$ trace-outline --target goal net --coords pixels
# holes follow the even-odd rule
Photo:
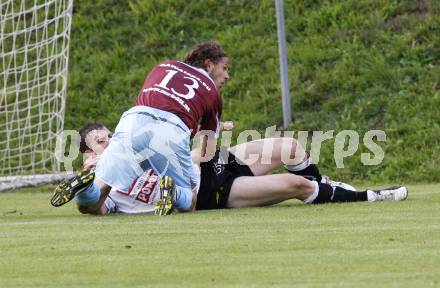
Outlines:
[[[44,183],[54,177],[58,182],[61,176],[37,176],[34,174],[52,174],[60,171],[60,164],[55,158],[56,137],[63,131],[67,80],[70,29],[72,18],[72,0],[0,0],[0,191],[20,187],[32,185],[32,179],[36,179],[38,183]]]

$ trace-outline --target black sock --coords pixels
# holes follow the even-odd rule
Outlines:
[[[322,178],[322,177],[316,164],[310,164],[304,169],[297,171],[290,171],[288,172],[297,175],[302,176],[312,181],[317,181],[318,183],[321,182]]]
[[[345,188],[337,187],[336,187],[334,191],[334,196],[332,202],[349,202],[366,201],[368,200],[367,191],[359,192],[343,189]]]
[[[312,204],[318,204],[331,202],[331,201],[333,194],[333,189],[330,185],[321,183],[318,182],[319,189],[317,197],[313,200]]]
[[[314,204],[334,202],[348,202],[367,201],[368,199],[366,191],[362,192],[359,192],[347,190],[337,186],[334,190],[329,184],[318,183],[319,187],[318,197],[312,202]]]

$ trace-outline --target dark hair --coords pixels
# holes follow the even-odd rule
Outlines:
[[[90,149],[91,148],[87,146],[86,142],[86,138],[89,133],[94,130],[98,130],[107,129],[103,124],[97,123],[89,123],[84,126],[79,130],[80,138],[80,145],[79,149],[81,153],[83,153],[88,149]]]
[[[199,44],[192,48],[190,52],[186,56],[184,59],[185,63],[199,68],[206,69],[204,61],[207,59],[209,59],[215,63],[218,63],[223,57],[227,57],[226,53],[218,42],[212,41]]]

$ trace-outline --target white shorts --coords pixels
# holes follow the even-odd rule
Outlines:
[[[185,193],[187,199],[192,196],[191,183],[195,183],[190,150],[190,131],[180,118],[171,113],[145,106],[135,106],[123,114],[116,128],[111,142],[98,161],[95,173],[97,177],[116,190],[127,193],[138,178],[151,167],[159,177],[167,175],[172,177],[179,193]],[[176,207],[183,205],[177,198]]]

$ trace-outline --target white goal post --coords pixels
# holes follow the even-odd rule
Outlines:
[[[52,174],[60,171],[60,164],[55,158],[56,137],[63,131],[67,81],[70,29],[72,20],[72,10],[73,0],[0,0],[0,191],[20,187],[33,185],[31,179],[35,179],[37,183],[47,183],[52,177],[58,181],[67,174],[62,173],[57,176],[29,176],[37,174]],[[20,185],[20,179],[24,179]]]

